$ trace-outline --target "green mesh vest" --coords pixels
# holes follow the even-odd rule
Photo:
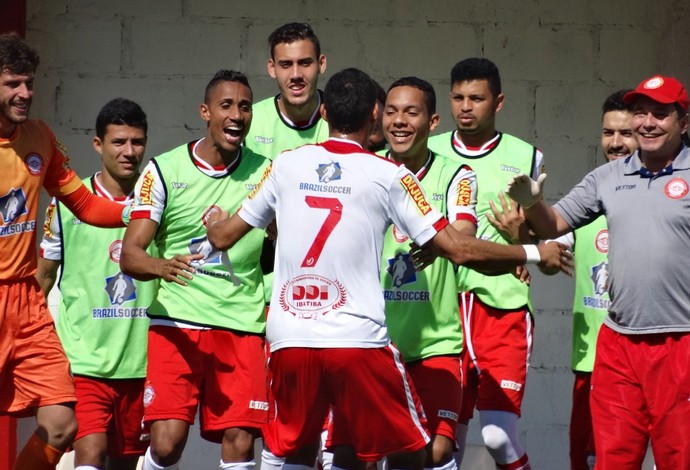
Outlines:
[[[153,298],[157,281],[142,282],[134,280],[120,271],[119,260],[121,245],[125,229],[102,229],[83,223],[59,202],[57,208],[62,240],[62,267],[59,283],[62,298],[58,314],[57,331],[71,364],[73,374],[92,377],[112,379],[145,378],[146,366],[148,321],[146,310]],[[93,183],[87,178],[84,182],[93,192]]]
[[[572,369],[576,371],[591,372],[593,368],[597,336],[601,325],[606,315],[610,302],[607,290],[608,284],[608,237],[607,222],[605,216],[601,216],[590,224],[576,229],[574,233],[575,237],[574,258],[576,268],[575,279],[575,290],[573,308]]]
[[[406,362],[413,361],[439,355],[460,354],[462,347],[462,334],[458,310],[457,289],[454,265],[444,258],[439,258],[430,266],[420,272],[416,272],[409,258],[409,250],[410,240],[405,237],[396,229],[391,226],[386,235],[382,255],[381,279],[386,303],[386,320],[391,338]],[[443,214],[447,214],[446,197],[450,184],[461,167],[457,162],[435,154],[427,172],[420,181],[432,204]]]
[[[181,321],[196,325],[258,333],[265,332],[264,293],[259,262],[265,231],[253,229],[226,253],[213,249],[206,237],[206,230],[202,220],[205,213],[215,205],[233,214],[257,185],[271,162],[243,147],[239,165],[230,173],[221,177],[212,177],[205,174],[194,163],[190,152],[194,143],[182,146],[153,159],[163,180],[166,193],[166,205],[154,240],[161,257],[170,259],[176,254],[200,253],[205,257],[195,264],[196,271],[187,286],[161,281],[157,297],[149,309],[149,317]]]
[[[498,204],[498,193],[504,191],[511,177],[520,173],[531,174],[534,163],[536,148],[519,139],[504,133],[495,147],[487,153],[477,158],[472,158],[458,154],[452,145],[452,132],[436,136],[429,140],[429,148],[438,153],[449,156],[463,164],[468,165],[476,173],[478,190],[476,211],[478,219],[477,238],[503,244],[508,244],[486,218],[486,213],[490,213],[489,199]],[[495,276],[487,276],[466,268],[458,269],[458,285],[460,291],[472,291],[487,305],[500,309],[515,309],[530,306],[528,286],[511,274]]]

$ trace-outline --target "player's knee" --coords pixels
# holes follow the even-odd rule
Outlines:
[[[69,412],[52,414],[48,419],[37,419],[38,428],[38,433],[43,437],[45,442],[58,449],[63,450],[67,448],[73,441],[78,429],[78,424],[73,412],[70,408]]]
[[[180,460],[185,444],[184,440],[181,441],[174,438],[169,434],[162,434],[164,435],[151,436],[150,449],[155,462],[163,466],[169,466],[175,464]]]
[[[231,428],[224,431],[223,438],[223,454],[229,453],[228,457],[230,457],[235,462],[252,460],[255,437],[255,431],[238,428]]]
[[[506,453],[508,448],[512,447],[512,442],[506,431],[500,427],[492,424],[483,426],[481,432],[484,443],[487,449],[492,455],[496,453],[501,454]]]
[[[439,435],[435,435],[427,448],[427,461],[424,467],[438,467],[442,466],[453,459],[454,442],[446,436]]]

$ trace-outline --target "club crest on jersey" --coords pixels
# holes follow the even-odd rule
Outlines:
[[[105,291],[108,293],[111,305],[121,305],[126,302],[136,299],[136,287],[132,278],[122,272],[118,272],[117,274],[106,279]]]
[[[388,260],[388,264],[387,271],[390,275],[392,279],[392,284],[394,288],[399,288],[405,284],[416,282],[416,271],[410,257],[409,253],[405,253],[399,252],[392,258]]]
[[[112,262],[119,264],[121,255],[122,243],[122,239],[114,240],[110,245],[108,249],[110,258]]]
[[[680,178],[674,178],[668,182],[664,188],[664,192],[667,197],[674,199],[679,199],[685,197],[688,193],[689,187],[687,182]]]
[[[26,197],[22,188],[17,189],[13,188],[3,196],[0,196],[0,213],[5,224],[9,224],[15,221],[19,217],[27,213],[26,204]]]
[[[25,158],[25,165],[30,174],[34,176],[39,176],[43,168],[44,162],[43,158],[39,155],[35,153],[30,153]]]
[[[346,288],[338,281],[333,281],[322,276],[314,275],[301,275],[285,283],[281,288],[279,299],[279,303],[282,309],[301,319],[317,319],[319,315],[324,315],[345,305],[347,298]]]
[[[422,215],[426,215],[431,211],[431,207],[426,198],[421,188],[414,177],[410,173],[400,180],[403,187],[408,193],[412,198]]]
[[[607,254],[609,249],[609,234],[607,229],[601,229],[597,234],[594,241],[595,247],[600,253]]]
[[[409,237],[402,231],[394,225],[393,224],[392,233],[394,238],[396,242],[401,243],[403,243],[409,239]]]
[[[320,164],[316,170],[319,177],[319,182],[326,183],[335,180],[341,179],[342,171],[340,166],[338,162],[331,162],[327,164]]]

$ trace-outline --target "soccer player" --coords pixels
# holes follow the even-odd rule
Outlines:
[[[71,365],[78,399],[75,411],[79,427],[74,443],[76,470],[106,469],[106,459],[111,467],[126,470],[136,468],[138,457],[144,454],[148,444],[141,439],[141,431],[148,323],[146,310],[153,298],[155,282],[139,283],[120,272],[119,263],[124,229],[106,230],[79,223],[75,216],[59,202],[53,201],[48,209],[36,276],[46,297],[52,288],[61,265],[59,285],[62,298],[57,319],[57,331]],[[117,98],[106,103],[97,116],[93,147],[102,157],[102,169],[84,182],[95,194],[112,201],[130,204],[144,154],[147,136],[147,122],[145,114],[138,104],[123,98]]]
[[[227,249],[256,227],[264,227],[277,217],[278,229],[275,282],[266,336],[271,346],[272,391],[278,407],[273,435],[268,437],[271,450],[286,458],[285,469],[312,467],[316,450],[307,448],[317,442],[331,403],[346,421],[358,459],[372,462],[388,455],[391,468],[423,468],[425,447],[429,440],[414,388],[406,374],[398,351],[391,345],[386,325],[379,275],[383,237],[392,222],[420,246],[432,240],[434,248],[458,263],[504,270],[527,261],[526,249],[549,264],[561,265],[565,253],[559,244],[556,252],[545,253],[544,248],[496,245],[459,234],[428,201],[415,176],[403,166],[364,151],[375,117],[376,90],[369,76],[356,69],[346,69],[332,76],[325,88],[324,118],[329,122],[330,139],[320,145],[307,145],[279,155],[262,184],[230,219],[227,212],[212,215],[208,228],[209,239],[216,249]],[[334,466],[342,465],[336,445]],[[426,261],[415,257],[424,266]]]
[[[528,456],[518,438],[518,426],[532,345],[533,327],[528,284],[513,274],[487,276],[477,271],[462,268],[459,273],[460,303],[465,345],[463,353],[463,403],[458,427],[459,460],[462,460],[468,427],[474,408],[478,409],[484,444],[499,468],[514,470],[529,469]],[[478,238],[499,243],[515,243],[519,240],[506,240],[486,219],[485,214],[490,211],[489,201],[494,200],[513,174],[521,172],[536,176],[543,166],[543,154],[533,146],[513,136],[496,130],[496,114],[502,109],[504,100],[499,72],[494,63],[485,58],[469,58],[457,63],[451,71],[451,109],[457,130],[430,138],[429,148],[438,153],[449,156],[471,167],[476,172],[478,188],[477,200]]]
[[[276,96],[264,99],[254,106],[253,124],[245,139],[245,146],[271,160],[284,150],[292,149],[304,144],[320,142],[328,138],[328,127],[321,117],[322,92],[318,88],[318,78],[325,72],[327,64],[326,56],[322,54],[319,40],[309,24],[303,23],[288,23],[274,30],[268,38],[271,56],[267,66],[269,75],[276,80],[280,93]]]
[[[409,258],[409,237],[396,226],[388,230],[384,243],[381,276],[385,299],[386,319],[392,341],[401,352],[405,365],[419,395],[427,419],[432,441],[427,446],[425,468],[450,470],[458,468],[453,455],[456,438],[456,430],[462,394],[461,368],[459,355],[462,349],[462,334],[458,306],[457,285],[454,265],[446,259],[440,258],[423,271],[417,273]],[[431,198],[430,203],[443,213],[456,229],[470,237],[474,237],[476,230],[476,177],[470,168],[427,149],[428,134],[438,126],[439,117],[436,113],[436,97],[432,84],[415,77],[405,77],[394,82],[389,88],[383,111],[383,127],[390,149],[387,156],[395,162],[403,164],[418,178],[423,189]]]
[[[37,264],[36,241],[36,223],[41,185],[82,220],[93,225],[116,227],[124,225],[122,217],[130,212],[118,204],[93,195],[70,168],[64,149],[44,122],[29,118],[35,73],[39,63],[39,56],[17,34],[0,34],[0,174],[0,282],[0,413],[22,416],[35,415],[38,427],[18,456],[14,468],[35,470],[54,469],[78,429],[73,409],[76,398],[67,358],[61,345],[43,295],[34,276]]]
[[[590,401],[596,452],[596,469],[640,469],[650,440],[658,470],[690,468],[690,403],[688,396],[690,385],[690,284],[687,271],[689,247],[690,214],[687,209],[690,199],[690,150],[682,141],[688,127],[688,93],[676,78],[657,75],[645,80],[623,97],[633,107],[632,125],[640,148],[629,157],[617,159],[594,170],[552,208],[542,202],[543,175],[536,182],[523,173],[509,183],[508,194],[521,205],[528,220],[537,234],[545,238],[551,238],[583,226],[604,215],[608,223],[609,247],[608,313],[599,332],[591,381]]]
[[[161,279],[156,298],[149,308],[148,362],[144,398],[144,421],[150,425],[151,443],[145,457],[144,469],[176,469],[184,448],[188,432],[199,406],[202,438],[222,443],[220,469],[250,470],[253,466],[253,443],[258,430],[267,420],[267,392],[264,344],[265,321],[262,276],[259,261],[264,235],[263,230],[254,230],[232,250],[221,252],[213,248],[206,237],[205,226],[210,215],[224,207],[234,210],[255,187],[268,167],[270,161],[240,145],[252,123],[252,92],[245,75],[235,71],[221,70],[208,83],[199,113],[208,126],[205,137],[176,148],[150,160],[136,185],[132,219],[125,233],[120,266],[124,273],[141,280]],[[152,257],[145,251],[152,242],[161,257]]]

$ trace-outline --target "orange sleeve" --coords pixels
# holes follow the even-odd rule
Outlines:
[[[60,201],[82,221],[94,226],[110,228],[125,226],[122,216],[126,206],[95,195],[89,191],[83,183],[77,179],[79,184],[76,190],[67,194],[60,194],[56,196]]]
[[[46,173],[45,172],[44,186],[51,195],[56,196],[69,194],[77,189],[80,185],[81,181],[69,165],[69,157],[66,156],[66,151],[63,146],[55,137],[49,129],[45,125],[45,131],[49,133],[52,139],[52,145],[53,149]]]

